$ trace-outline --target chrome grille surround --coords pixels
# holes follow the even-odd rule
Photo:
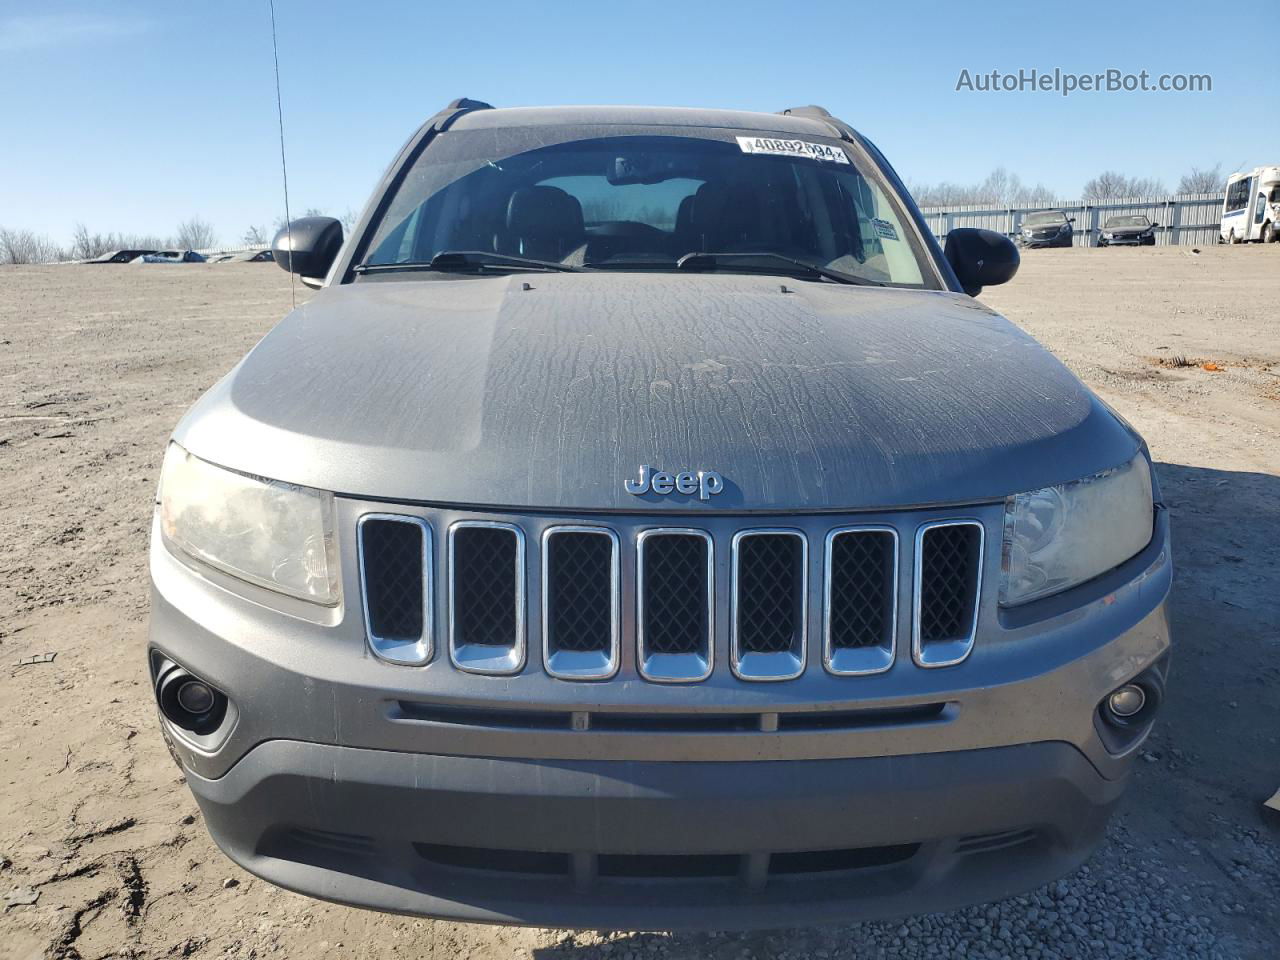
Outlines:
[[[983,564],[985,553],[985,526],[977,519],[947,519],[927,522],[918,527],[915,537],[912,624],[912,658],[919,667],[932,668],[955,666],[967,659],[974,647],[982,596]],[[925,540],[930,531],[951,527],[976,527],[978,536],[974,576],[976,584],[971,592],[973,609],[968,621],[967,629],[955,636],[940,640],[930,640],[922,637],[922,611]]]
[[[890,526],[869,524],[839,527],[830,530],[825,539],[823,574],[823,664],[828,673],[839,676],[864,676],[885,672],[893,666],[897,651],[898,596],[900,569],[900,543],[897,530]],[[892,547],[889,561],[891,565],[887,602],[888,636],[878,643],[860,647],[836,647],[833,642],[833,556],[836,540],[842,536],[887,535],[891,537]]]
[[[621,640],[621,554],[619,537],[613,529],[601,526],[563,524],[547,527],[543,533],[541,553],[542,603],[542,639],[545,670],[553,677],[572,680],[603,680],[613,676],[619,668]],[[552,567],[551,546],[553,538],[565,534],[585,534],[608,537],[611,545],[611,557],[609,573],[610,610],[609,615],[609,645],[607,651],[578,651],[558,648],[552,635],[552,583],[555,572]]]
[[[804,532],[793,528],[762,527],[739,530],[733,535],[731,561],[730,663],[734,675],[743,680],[760,681],[781,681],[795,679],[804,672],[807,654],[808,602],[808,539]],[[799,567],[800,574],[796,600],[796,617],[790,649],[765,652],[743,651],[739,618],[742,605],[741,590],[743,586],[741,548],[744,540],[766,536],[786,536],[798,538],[800,548]]]
[[[526,549],[524,532],[518,525],[503,522],[476,520],[462,520],[452,523],[448,530],[448,555],[447,560],[449,611],[449,654],[454,666],[464,671],[483,674],[505,675],[518,673],[524,666],[527,646],[526,611]],[[467,530],[490,530],[510,532],[515,539],[514,572],[514,633],[511,646],[459,642],[457,562],[456,545],[458,532]]]
[[[374,655],[383,660],[400,665],[420,666],[428,662],[433,654],[434,620],[433,538],[431,525],[421,518],[409,515],[386,513],[368,513],[359,518],[357,529],[357,547],[361,587],[360,591],[367,643]],[[367,564],[366,534],[381,522],[404,523],[418,527],[421,535],[422,631],[418,637],[380,636],[374,632],[369,599],[370,594]]]
[[[714,666],[715,626],[715,563],[714,540],[706,530],[676,527],[656,527],[643,530],[636,536],[636,636],[638,671],[646,680],[671,683],[700,681],[710,677]],[[704,654],[659,652],[649,650],[645,637],[646,614],[645,604],[646,584],[646,547],[654,538],[667,537],[699,537],[706,543],[705,595],[707,627]]]

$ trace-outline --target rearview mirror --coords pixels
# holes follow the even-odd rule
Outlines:
[[[1013,278],[1020,264],[1020,256],[1014,243],[1004,235],[990,230],[971,228],[959,228],[951,230],[946,239],[944,254],[954,271],[965,293],[974,297],[986,286],[1003,284]]]
[[[312,279],[321,279],[326,276],[342,245],[343,239],[342,225],[339,220],[327,217],[306,217],[293,221],[276,233],[272,243],[272,254],[275,261],[282,269]]]

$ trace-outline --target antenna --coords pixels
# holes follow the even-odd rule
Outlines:
[[[287,243],[292,257],[291,217],[289,209],[287,169],[285,150],[285,137],[284,133],[276,27],[274,0],[269,0],[275,80],[282,174]],[[292,268],[290,272],[292,305],[296,310],[296,278]]]

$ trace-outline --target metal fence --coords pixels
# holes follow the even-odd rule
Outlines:
[[[1137,198],[1058,202],[1031,207],[1001,208],[990,204],[922,207],[922,213],[931,229],[941,242],[950,230],[959,227],[973,227],[989,229],[1015,238],[1026,215],[1048,209],[1064,211],[1068,217],[1074,217],[1074,243],[1078,246],[1096,246],[1101,227],[1109,217],[1120,215],[1144,215],[1159,225],[1155,232],[1157,245],[1207,245],[1217,243],[1224,193],[1216,193]]]

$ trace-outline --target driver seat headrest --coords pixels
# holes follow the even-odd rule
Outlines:
[[[560,261],[584,243],[585,229],[582,208],[577,199],[559,188],[545,186],[521,187],[513,192],[508,203],[506,225],[508,238],[516,254],[536,259]]]

